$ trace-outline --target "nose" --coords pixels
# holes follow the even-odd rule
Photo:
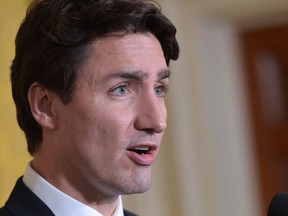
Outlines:
[[[135,125],[136,129],[140,130],[144,130],[149,133],[161,133],[165,131],[167,124],[166,125],[167,117],[167,113],[165,103],[163,98],[159,98],[156,96],[152,94],[153,95],[148,95],[139,99],[137,107],[137,115],[135,121]]]

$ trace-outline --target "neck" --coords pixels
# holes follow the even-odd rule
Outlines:
[[[62,168],[61,167],[62,162],[51,161],[50,157],[46,157],[41,155],[35,154],[34,158],[31,164],[32,168],[41,176],[47,181],[62,192],[84,204],[94,209],[100,213],[104,216],[111,216],[115,211],[117,207],[119,200],[119,195],[112,194],[108,195],[102,191],[97,189],[102,187],[95,181],[93,185],[90,181],[86,181],[76,172],[70,171],[70,172]]]

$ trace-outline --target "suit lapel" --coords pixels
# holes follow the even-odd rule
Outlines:
[[[54,216],[54,215],[50,209],[23,183],[22,177],[20,178],[19,178],[9,198],[4,207],[0,210],[1,214],[7,215],[20,216]],[[138,216],[126,210],[124,210],[124,216]]]
[[[11,215],[20,216],[54,216],[54,215],[50,209],[23,183],[22,177],[20,178],[19,178],[10,196],[4,207],[7,211],[11,213]]]
[[[137,215],[128,211],[124,209],[124,216],[137,216]]]

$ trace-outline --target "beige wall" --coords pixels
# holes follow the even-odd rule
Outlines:
[[[261,207],[261,195],[258,189],[258,179],[251,139],[250,128],[246,102],[245,84],[242,75],[241,61],[237,38],[238,31],[253,25],[264,25],[271,22],[287,20],[286,15],[288,11],[287,1],[276,0],[185,0],[161,0],[163,9],[174,21],[178,28],[178,38],[182,49],[180,59],[172,65],[172,85],[169,95],[170,124],[168,138],[164,141],[162,149],[168,147],[171,154],[163,154],[154,170],[155,183],[150,192],[142,196],[130,197],[131,203],[131,208],[145,215],[171,215],[224,216],[228,215],[239,216],[258,216],[267,214]],[[169,173],[164,175],[163,170]]]
[[[10,193],[18,177],[22,174],[29,159],[27,151],[24,137],[17,124],[15,110],[11,95],[9,75],[9,68],[14,55],[14,40],[17,29],[21,21],[24,16],[27,5],[27,0],[0,0],[0,205],[2,206]]]
[[[125,197],[125,206],[141,215],[170,216],[175,215],[194,216],[257,216],[264,215],[259,205],[261,197],[258,190],[256,170],[251,145],[244,85],[241,74],[241,65],[236,37],[238,30],[249,23],[261,23],[280,18],[288,11],[287,0],[176,0],[161,0],[163,9],[178,27],[178,37],[181,47],[180,59],[171,65],[173,73],[170,91],[168,98],[169,122],[169,127],[163,143],[160,156],[154,168],[153,175],[154,180],[151,190],[144,194]],[[18,128],[15,118],[15,110],[11,99],[9,77],[9,66],[14,53],[13,42],[16,30],[24,14],[24,9],[26,4],[24,0],[0,0],[0,88],[0,117],[1,121],[0,140],[0,206],[4,203],[17,177],[21,175],[29,159],[23,135]]]

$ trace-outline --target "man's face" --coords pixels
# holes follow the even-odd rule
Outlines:
[[[151,166],[157,156],[164,131],[166,127],[166,119],[167,115],[164,100],[164,93],[168,83],[169,73],[160,43],[152,34],[130,34],[106,37],[95,41],[92,45],[90,56],[79,72],[73,96],[71,102],[67,105],[57,103],[58,121],[58,135],[60,146],[60,153],[63,157],[63,164],[72,184],[81,184],[88,188],[92,188],[99,193],[109,195],[137,193],[143,192],[149,189],[151,180]]]

